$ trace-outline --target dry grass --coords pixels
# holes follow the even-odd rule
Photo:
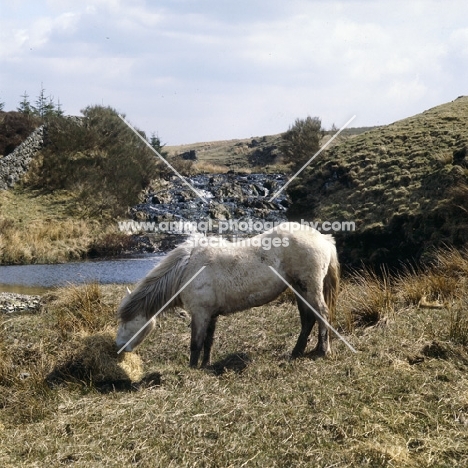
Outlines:
[[[131,249],[133,238],[117,231],[115,220],[76,217],[76,205],[69,193],[65,191],[57,191],[52,194],[45,194],[34,191],[19,188],[11,191],[0,191],[0,264],[60,263],[84,258],[89,253],[95,255],[110,255]]]
[[[456,302],[450,309],[451,314],[450,317],[450,325],[449,334],[450,340],[465,346],[468,346],[468,300],[466,296],[465,297]]]
[[[348,331],[352,331],[357,327],[373,326],[388,318],[394,311],[396,299],[393,280],[385,269],[379,274],[371,270],[365,269],[361,272],[355,272],[349,280],[344,284],[342,292],[342,301],[343,303],[342,314],[344,318],[344,326]]]
[[[46,295],[44,299],[47,304],[47,312],[50,316],[50,320],[54,322],[54,326],[61,336],[67,337],[69,333],[75,334],[79,332],[94,333],[102,329],[114,319],[114,311],[112,306],[104,300],[100,286],[96,283],[92,283],[81,286],[72,285],[66,288],[60,288]]]
[[[452,248],[448,248],[437,252],[435,256],[435,268],[449,276],[457,278],[461,277],[468,277],[468,250],[460,250]]]
[[[449,305],[466,292],[468,273],[468,252],[451,248],[437,251],[434,256],[434,260],[429,266],[424,269],[418,268],[408,268],[401,274],[396,283],[396,287],[399,295],[406,304],[416,305],[429,302]]]
[[[117,348],[115,344],[115,332],[113,328],[93,334],[82,332],[75,335],[72,340],[73,346],[67,355],[63,357],[46,379],[51,385],[77,381],[91,385],[98,385],[102,388],[103,384],[110,385],[125,382],[129,383],[141,380],[142,376],[142,364],[140,356],[135,353],[125,353],[117,354]]]
[[[126,288],[89,286],[60,289],[48,297],[40,314],[1,317],[0,332],[0,465],[6,467],[37,466],[118,466],[161,467],[267,466],[406,467],[451,467],[468,465],[468,354],[466,346],[468,293],[465,286],[448,308],[426,309],[403,299],[397,279],[366,273],[346,281],[338,302],[338,323],[352,310],[365,311],[387,318],[385,327],[361,327],[355,319],[353,330],[343,333],[359,353],[354,355],[342,342],[333,338],[331,358],[314,360],[311,354],[292,362],[289,357],[300,327],[296,306],[288,295],[269,305],[220,319],[214,345],[214,367],[209,371],[188,369],[190,330],[187,322],[174,314],[165,316],[137,352],[147,376],[140,384],[99,386],[98,381],[107,379],[106,368],[116,369],[114,360],[106,362],[96,357],[112,358],[113,313]],[[47,384],[47,377],[69,365],[70,378],[56,385]],[[461,271],[448,265],[445,271]],[[117,382],[123,375],[111,375]],[[466,276],[459,274],[460,286]]]
[[[61,221],[43,220],[27,227],[23,226],[12,220],[3,218],[0,222],[2,225],[0,239],[0,263],[8,264],[21,263],[25,264],[34,263],[58,263],[81,258],[85,256],[92,238],[90,223],[82,220],[65,220]]]
[[[197,173],[213,173],[215,174],[224,173],[228,172],[229,168],[228,166],[224,165],[217,164],[206,161],[197,161],[194,165],[194,167]]]

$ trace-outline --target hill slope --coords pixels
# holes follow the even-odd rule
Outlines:
[[[224,165],[234,170],[244,169],[247,167],[263,167],[267,165],[273,165],[281,162],[282,153],[280,149],[281,145],[284,144],[282,134],[270,135],[243,139],[225,140],[206,142],[201,142],[177,146],[167,146],[165,149],[170,157],[178,156],[191,151],[195,151],[196,157],[200,161],[217,165]],[[353,127],[343,131],[340,136],[341,141],[362,133],[373,127]],[[323,142],[326,142],[334,131],[326,131]]]
[[[460,97],[454,101],[428,110],[423,113],[365,133],[343,142],[315,160],[300,177],[291,184],[289,192],[293,202],[289,215],[291,219],[340,220],[353,220],[357,224],[355,233],[336,233],[342,260],[347,263],[358,264],[363,260],[378,263],[398,264],[400,260],[424,258],[433,246],[448,244],[458,246],[465,245],[468,240],[468,97]]]

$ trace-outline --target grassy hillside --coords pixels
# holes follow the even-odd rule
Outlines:
[[[130,382],[131,373],[119,375],[105,357],[112,352],[105,345],[115,334],[114,308],[125,293],[125,287],[89,285],[58,290],[46,297],[41,311],[37,314],[0,316],[0,466],[5,467],[53,467],[68,464],[75,466],[204,467],[250,466],[255,467],[364,467],[450,467],[468,465],[468,331],[467,258],[455,251],[440,255],[433,270],[383,280],[367,272],[345,281],[339,300],[335,326],[358,351],[355,355],[338,339],[332,339],[332,357],[314,360],[312,354],[293,362],[288,359],[300,328],[296,307],[287,296],[271,304],[220,319],[214,345],[214,367],[208,371],[188,369],[189,331],[187,319],[172,313],[158,320],[158,326],[138,350],[145,376],[138,384]],[[118,376],[103,382],[106,372]]]
[[[226,166],[230,169],[237,170],[242,170],[249,167],[259,167],[264,169],[269,165],[279,165],[282,161],[280,147],[283,143],[282,134],[231,140],[224,140],[209,142],[204,142],[175,146],[167,146],[165,149],[171,158],[192,150],[196,152],[198,160],[204,165],[210,164],[220,166]],[[357,127],[344,130],[341,135],[342,141],[371,129],[367,127]],[[325,132],[324,141],[325,143],[328,139],[333,132]]]
[[[259,158],[262,154],[266,155],[269,160],[264,162],[270,164],[274,164],[280,154],[278,147],[281,142],[281,135],[266,136],[255,138],[196,143],[176,146],[169,146],[165,148],[171,158],[189,151],[195,151],[198,160],[205,165],[210,164],[214,166],[226,166],[230,169],[236,170],[259,165]]]
[[[306,218],[325,221],[352,220],[356,222],[357,232],[337,234],[342,260],[355,264],[365,262],[397,264],[402,260],[422,258],[429,253],[432,247],[447,244],[458,246],[465,245],[468,241],[468,97],[461,97],[456,100],[387,126],[375,129],[342,142],[315,160],[311,165],[290,187],[289,193],[294,203],[289,213],[292,219]]]

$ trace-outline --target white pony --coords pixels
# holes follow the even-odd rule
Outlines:
[[[191,315],[190,367],[196,367],[203,348],[202,367],[208,366],[217,317],[269,303],[280,295],[287,287],[283,279],[295,289],[302,329],[291,356],[296,357],[303,355],[311,331],[316,321],[316,312],[320,314],[317,353],[325,356],[330,350],[327,322],[329,312],[334,312],[339,282],[339,266],[334,240],[331,235],[324,235],[312,228],[294,223],[284,223],[264,233],[246,240],[233,243],[221,241],[214,245],[213,238],[200,238],[186,242],[172,251],[144,278],[139,282],[134,291],[123,299],[118,310],[120,322],[116,340],[117,347],[130,351],[144,339],[154,326],[154,315],[169,301],[167,308],[184,307]],[[140,330],[148,322],[148,326]],[[179,294],[176,293],[185,286]]]

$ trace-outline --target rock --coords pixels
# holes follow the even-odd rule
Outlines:
[[[35,130],[28,138],[11,153],[4,157],[0,158],[0,190],[5,190],[14,186],[22,177],[27,171],[32,158],[43,146],[46,129],[44,125],[42,125]]]
[[[269,202],[270,197],[286,183],[286,176],[282,174],[243,174],[230,172],[226,174],[200,174],[186,179],[198,191],[207,202],[206,204],[177,177],[173,177],[168,185],[153,193],[146,193],[145,202],[131,208],[130,213],[133,219],[140,221],[144,220],[151,221],[161,224],[173,222],[189,223],[199,225],[205,222],[209,222],[212,229],[201,229],[202,233],[207,231],[207,235],[219,235],[219,223],[244,222],[251,226],[257,221],[266,221],[270,223],[279,223],[287,220],[286,213],[289,201],[285,193],[281,192],[278,197]],[[231,228],[223,234],[240,236],[256,234],[260,232],[251,228],[241,230],[230,224]],[[162,244],[173,246],[175,239],[171,238],[170,242]],[[180,241],[185,239],[179,235]]]
[[[184,160],[189,160],[194,161],[198,160],[198,158],[195,150],[190,150],[180,154],[179,157],[183,159]]]
[[[4,313],[8,314],[20,312],[31,312],[33,313],[39,311],[41,304],[41,297],[39,296],[28,295],[9,293],[0,293],[0,313]]]

